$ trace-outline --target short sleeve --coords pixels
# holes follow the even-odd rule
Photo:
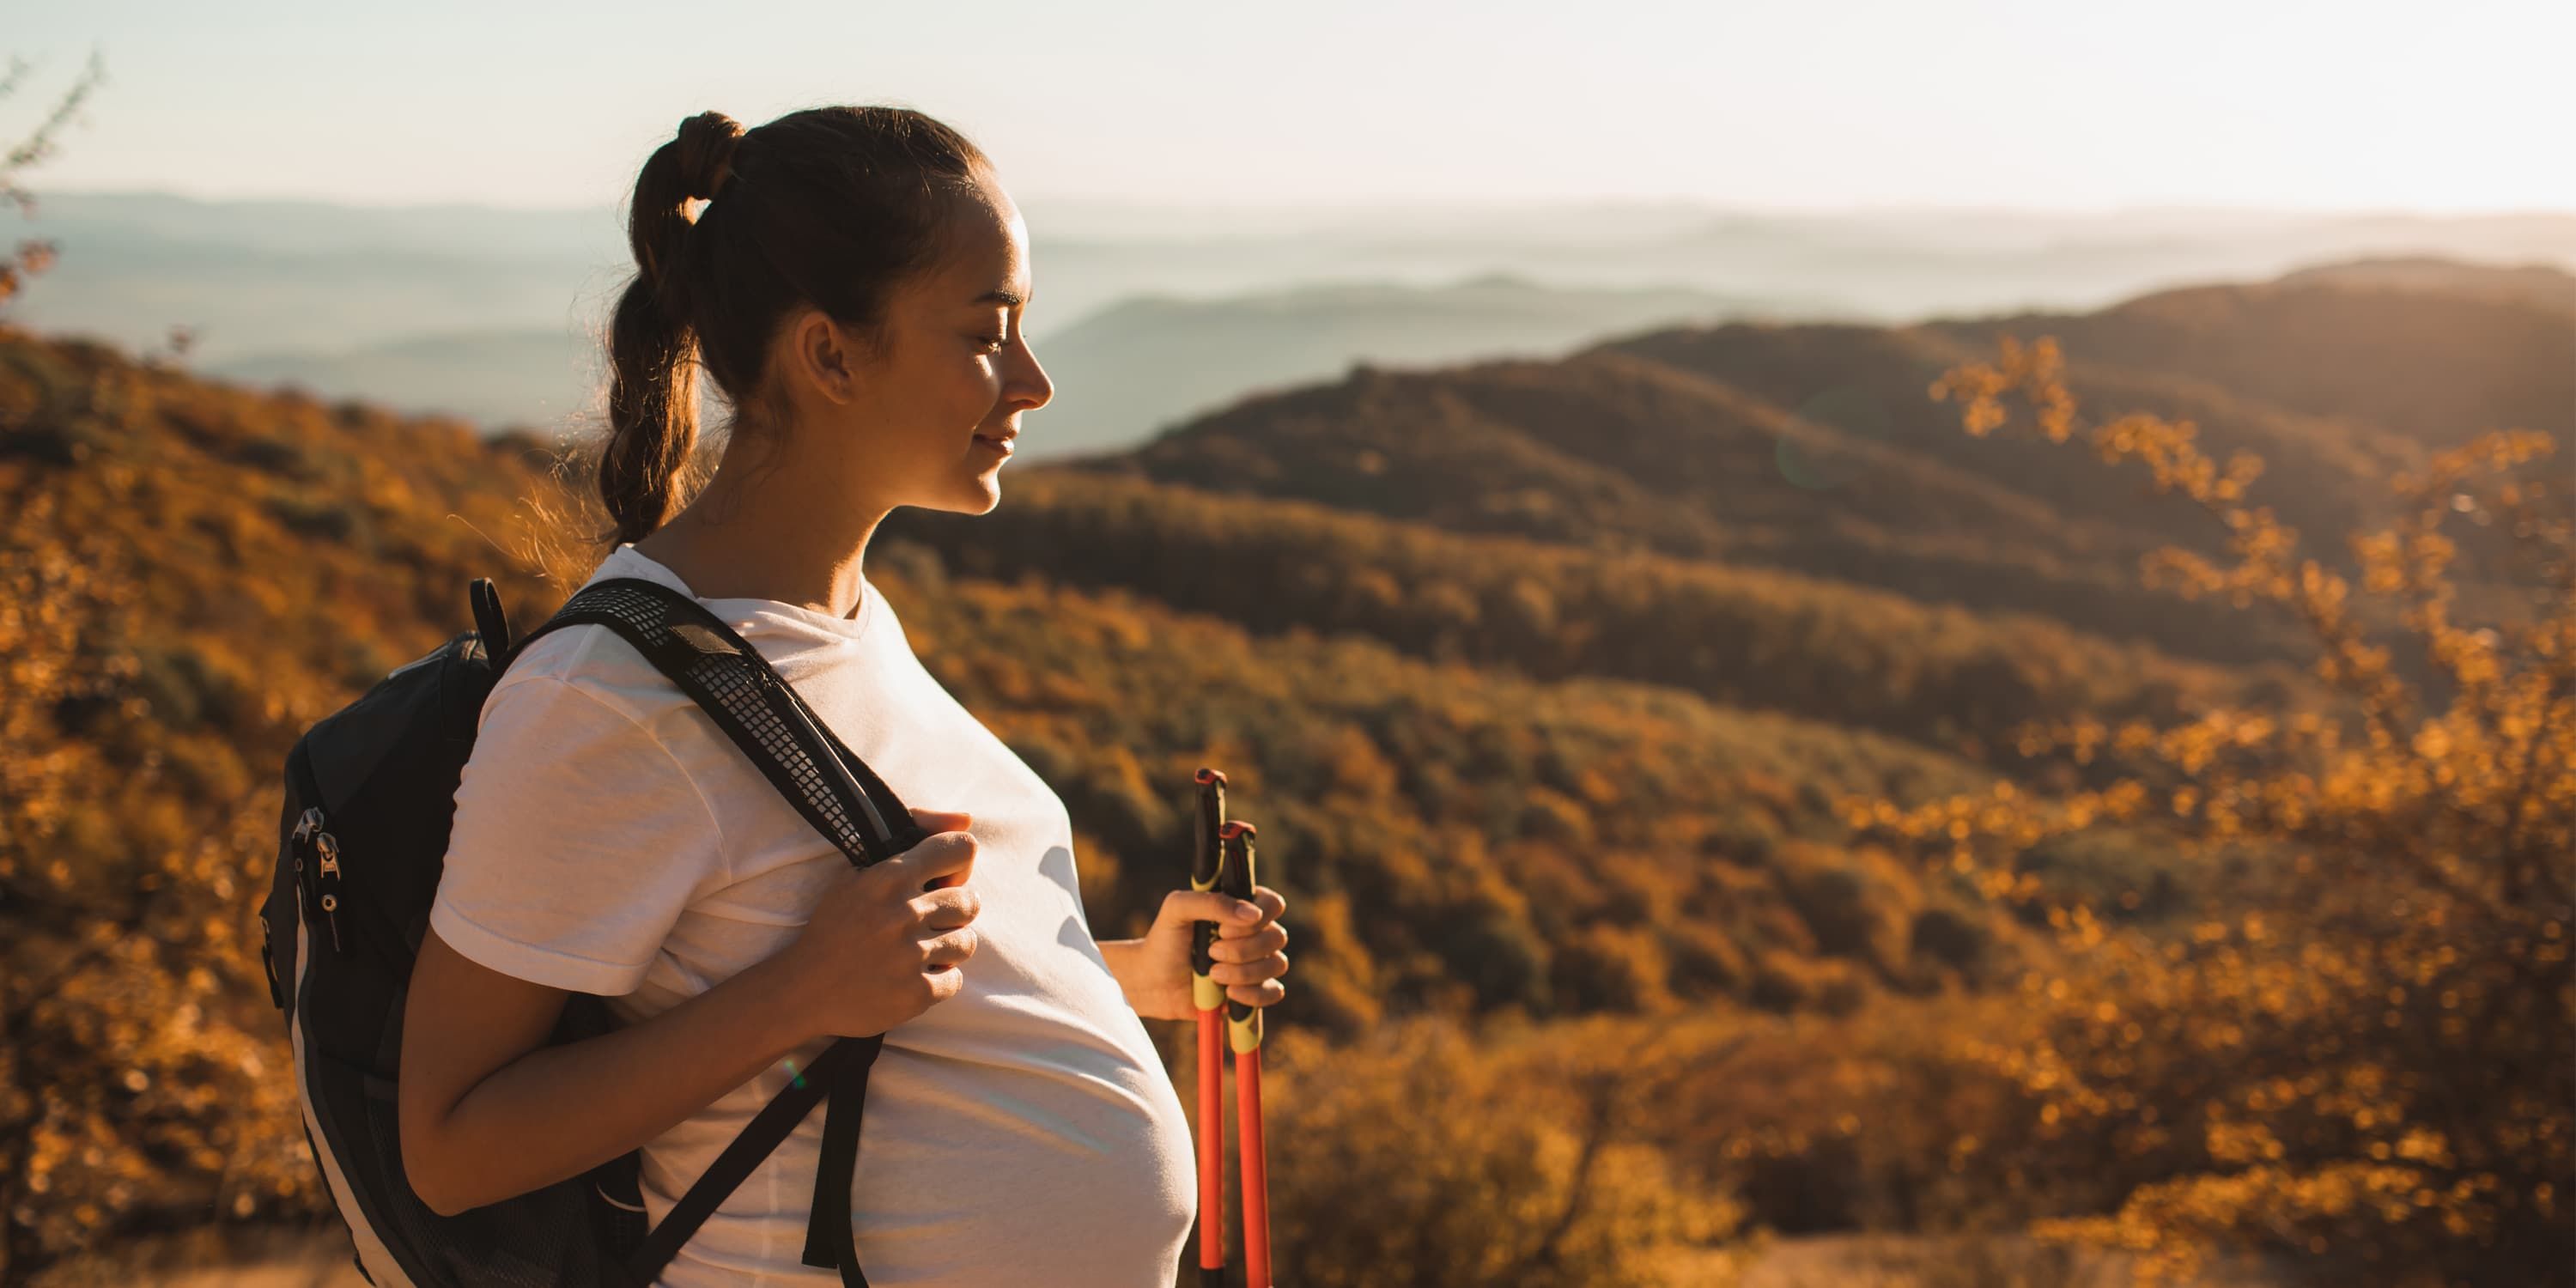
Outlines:
[[[660,738],[621,707],[572,680],[542,673],[509,679],[489,696],[458,787],[443,873],[429,921],[443,941],[471,960],[515,977],[573,991],[616,997],[636,990],[684,908],[723,879],[725,861],[719,828],[702,793]]]

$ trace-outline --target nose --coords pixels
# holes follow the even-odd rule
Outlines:
[[[1052,399],[1053,385],[1031,349],[1024,340],[1019,347],[1026,356],[1024,364],[1015,365],[1012,379],[1004,390],[1004,402],[1023,410],[1032,410],[1042,407]]]

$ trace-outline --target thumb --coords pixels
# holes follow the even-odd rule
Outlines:
[[[936,834],[965,831],[972,822],[972,812],[925,809],[912,809],[910,813],[914,823],[929,833]],[[965,864],[934,877],[925,885],[925,889],[945,888],[965,884],[967,871],[973,865],[970,858]],[[904,858],[911,859],[919,854],[917,850],[905,852]]]
[[[1163,909],[1165,915],[1187,922],[1212,921],[1222,924],[1243,924],[1251,922],[1260,914],[1256,905],[1219,891],[1176,890],[1167,897]]]
[[[913,821],[927,831],[934,833],[949,831],[965,830],[972,821],[972,812],[915,808],[910,811]]]

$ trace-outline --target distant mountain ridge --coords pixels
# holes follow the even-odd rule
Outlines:
[[[2331,274],[2287,282],[2167,291],[2092,314],[1931,323],[1915,327],[1748,324],[1657,330],[1550,361],[1522,360],[1403,372],[1363,368],[1334,383],[1261,395],[1193,420],[1130,453],[1072,462],[1073,467],[1227,492],[1294,498],[1441,528],[1790,570],[1982,611],[2033,611],[2113,638],[2146,640],[2179,656],[2238,661],[2277,655],[2267,627],[2137,586],[2137,557],[2167,543],[2218,553],[2226,537],[2140,484],[2106,475],[2088,453],[1963,434],[1956,408],[1932,402],[1927,387],[1943,369],[1991,354],[1995,336],[2056,334],[2070,358],[2075,391],[2095,414],[2140,410],[2191,420],[2213,454],[2252,450],[2268,463],[2261,494],[2328,565],[2349,565],[2342,537],[2391,516],[2385,476],[2493,424],[2511,422],[2576,440],[2576,316],[2489,295],[2355,290]],[[2461,537],[2471,580],[2499,546]]]
[[[2277,283],[2288,287],[2322,284],[2364,289],[2410,290],[2513,300],[2559,310],[2576,310],[2576,275],[2550,263],[2504,264],[2475,264],[2429,256],[2350,260],[2283,274]]]

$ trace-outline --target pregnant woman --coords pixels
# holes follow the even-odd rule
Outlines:
[[[459,787],[446,866],[408,997],[399,1084],[402,1151],[413,1189],[440,1212],[455,1213],[555,1182],[640,1146],[647,1213],[657,1223],[724,1145],[833,1038],[882,1033],[851,1197],[857,1247],[871,1283],[1155,1288],[1172,1282],[1197,1205],[1187,1121],[1141,1019],[1191,1019],[1190,925],[1217,921],[1216,977],[1234,1000],[1266,1007],[1285,995],[1283,899],[1173,890],[1142,940],[1095,941],[1079,893],[1068,815],[1056,793],[927,673],[863,566],[870,535],[897,505],[979,514],[993,509],[1022,412],[1045,405],[1052,389],[1020,330],[1031,291],[1025,224],[977,147],[927,115],[885,106],[801,110],[746,132],[718,112],[693,117],[641,169],[629,225],[639,271],[614,312],[610,422],[599,485],[616,529],[593,578],[644,577],[695,597],[750,642],[902,799],[935,836],[863,872],[811,826],[702,711],[606,626],[570,626],[539,638],[492,689]],[[658,1281],[673,1288],[840,1282],[801,1260],[824,1114],[817,1110],[707,1221]],[[701,364],[733,410],[720,465],[694,497],[685,497]],[[569,990],[609,996],[625,1027],[578,1043],[545,1046]]]

